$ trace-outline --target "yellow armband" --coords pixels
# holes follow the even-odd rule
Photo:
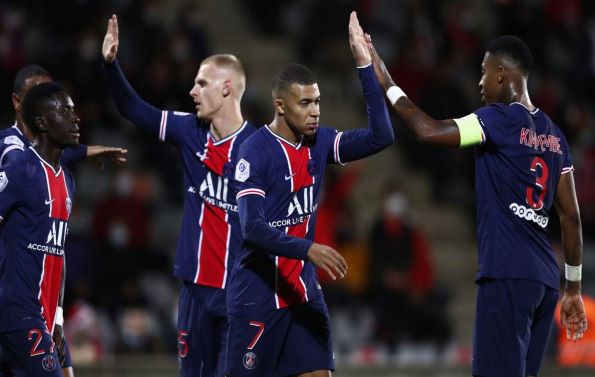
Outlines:
[[[460,136],[460,148],[463,148],[474,145],[479,144],[483,141],[483,133],[480,122],[477,116],[473,113],[472,113],[464,117],[452,120],[458,125]]]

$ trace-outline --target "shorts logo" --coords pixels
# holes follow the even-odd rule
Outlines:
[[[243,364],[245,368],[251,370],[255,368],[256,367],[258,363],[258,359],[256,355],[252,352],[247,352],[243,357]]]
[[[43,357],[42,361],[42,365],[43,369],[47,371],[54,371],[57,365],[57,361],[52,354],[48,354]]]

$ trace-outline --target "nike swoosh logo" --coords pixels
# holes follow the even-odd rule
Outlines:
[[[55,199],[51,199],[51,200],[46,199],[45,202],[46,205],[48,205],[52,203]]]
[[[290,175],[285,175],[285,180],[290,180],[294,175],[295,177],[296,173],[294,173]]]

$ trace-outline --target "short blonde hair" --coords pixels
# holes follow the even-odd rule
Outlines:
[[[233,84],[238,92],[240,96],[244,93],[246,84],[246,79],[244,67],[240,60],[236,56],[232,54],[216,54],[208,57],[204,59],[201,63],[201,65],[208,64],[214,64],[216,67],[223,68],[233,71],[236,75],[238,79]]]

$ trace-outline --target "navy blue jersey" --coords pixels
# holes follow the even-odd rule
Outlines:
[[[0,233],[0,311],[0,331],[7,331],[25,328],[33,321],[43,320],[46,324],[49,332],[53,333],[56,309],[60,292],[65,240],[68,233],[68,221],[72,206],[71,199],[74,193],[74,181],[71,172],[60,167],[57,171],[39,156],[35,149],[29,147],[12,163],[0,170],[0,215],[4,221]]]
[[[6,165],[16,158],[20,152],[22,152],[27,148],[33,144],[25,137],[15,124],[11,127],[0,130],[0,166]],[[74,147],[65,149],[62,156],[61,163],[70,168],[72,167],[73,163],[86,157],[87,151],[87,146],[80,144]]]
[[[236,191],[233,180],[234,160],[240,144],[256,129],[246,122],[238,131],[221,140],[214,139],[209,131],[209,126],[202,124],[194,114],[159,110],[142,100],[126,80],[117,62],[105,65],[108,79],[117,107],[123,116],[137,125],[157,135],[160,140],[169,142],[176,146],[180,153],[184,168],[184,182],[186,189],[183,217],[177,248],[174,270],[174,275],[183,280],[197,284],[218,288],[225,288],[228,276],[228,270],[241,243],[241,233],[239,229],[238,210],[235,197]]]
[[[267,126],[261,128],[245,141],[240,148],[235,176],[239,184],[238,201],[243,234],[245,239],[231,275],[227,298],[229,312],[233,314],[264,312],[315,300],[321,296],[321,288],[317,281],[314,265],[306,257],[314,236],[316,213],[319,205],[325,168],[328,163],[343,163],[368,156],[385,148],[393,142],[394,136],[385,103],[384,95],[370,66],[359,70],[367,106],[369,127],[345,132],[338,132],[330,128],[320,127],[313,138],[304,138],[297,146],[276,134]]]
[[[476,150],[476,183],[479,257],[480,269],[477,278],[524,279],[536,280],[556,289],[559,285],[559,271],[546,230],[549,220],[550,212],[561,175],[573,169],[567,142],[561,131],[542,110],[536,109],[532,112],[518,102],[509,105],[495,104],[479,109],[475,113],[480,120],[484,141]]]

